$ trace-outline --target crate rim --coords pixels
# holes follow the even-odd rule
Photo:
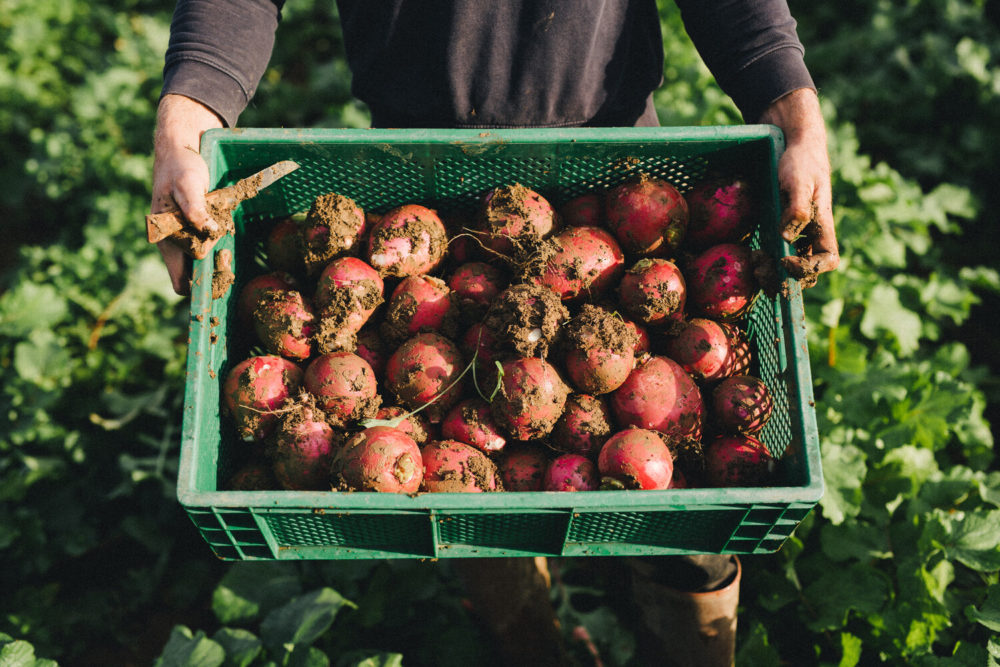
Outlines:
[[[299,143],[351,143],[366,144],[389,143],[415,144],[436,143],[467,143],[479,145],[500,144],[512,141],[523,143],[584,142],[614,142],[661,141],[676,143],[694,143],[720,141],[754,141],[768,139],[775,142],[779,153],[784,144],[784,135],[779,127],[768,124],[749,124],[745,125],[630,127],[601,128],[581,127],[559,128],[448,129],[428,128],[277,128],[260,127],[211,129],[202,134],[201,153],[209,157],[223,142],[230,143],[294,142]]]

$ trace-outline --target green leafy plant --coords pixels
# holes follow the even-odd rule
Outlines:
[[[145,241],[141,220],[148,209],[152,126],[170,17],[167,7],[139,0],[104,3],[11,0],[0,17],[0,36],[9,47],[0,54],[0,145],[5,156],[0,206],[12,238],[0,251],[6,268],[0,287],[0,557],[0,663],[34,665],[97,663],[224,664],[445,665],[490,664],[489,645],[443,562],[218,563],[179,508],[175,494],[188,316],[187,303],[173,294],[156,250]],[[820,504],[776,555],[748,557],[740,622],[740,664],[837,664],[987,665],[1000,663],[1000,592],[997,532],[1000,508],[1000,475],[989,418],[999,385],[961,336],[1000,287],[990,241],[997,120],[996,3],[979,0],[886,0],[841,4],[793,2],[811,66],[826,100],[843,266],[805,294],[827,492]],[[295,0],[285,4],[278,49],[242,125],[364,127],[368,111],[351,99],[342,41],[329,8]],[[571,645],[584,661],[598,654],[606,665],[629,665],[635,621],[613,579],[569,561],[552,592]],[[739,116],[685,39],[676,7],[664,1],[665,84],[655,95],[661,122],[672,125],[737,123]]]

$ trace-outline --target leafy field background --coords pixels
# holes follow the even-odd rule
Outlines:
[[[177,504],[175,494],[188,304],[173,294],[157,253],[145,240],[142,221],[149,204],[151,132],[171,9],[145,0],[88,3],[81,0],[0,0],[0,207],[7,242],[0,248],[0,412],[0,665],[445,665],[490,664],[490,650],[445,562],[227,564],[215,560]],[[824,100],[834,173],[834,202],[844,266],[805,295],[827,494],[778,554],[745,558],[738,663],[749,665],[997,665],[1000,661],[1000,474],[991,424],[1000,421],[995,311],[1000,303],[997,165],[1000,161],[1000,3],[993,0],[792,0],[810,65]],[[292,0],[285,7],[277,51],[243,126],[366,127],[367,111],[352,99],[336,19],[326,7]],[[629,665],[635,622],[605,563],[555,560],[553,596],[573,650],[583,664]],[[666,82],[655,98],[664,125],[733,124],[741,120],[686,40],[674,5],[662,3]]]

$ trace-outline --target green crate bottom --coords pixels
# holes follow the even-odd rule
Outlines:
[[[543,509],[518,512],[431,510],[372,511],[303,509],[217,508],[187,508],[188,514],[217,556],[225,560],[417,558],[551,556],[666,555],[697,552],[745,554],[770,553],[778,550],[816,503],[790,503],[786,504],[716,505],[645,511],[578,511],[571,509]]]

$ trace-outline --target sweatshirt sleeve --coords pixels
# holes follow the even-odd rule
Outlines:
[[[200,102],[215,112],[229,128],[235,126],[238,117],[249,103],[270,59],[283,0],[178,0],[172,19],[170,39],[165,58],[163,86],[161,96],[172,93],[186,96]]]
[[[797,35],[795,22],[785,0],[676,0],[689,35],[719,85],[735,102],[746,122],[755,122],[770,104],[787,93],[800,88],[816,88],[803,59],[804,49]]]

